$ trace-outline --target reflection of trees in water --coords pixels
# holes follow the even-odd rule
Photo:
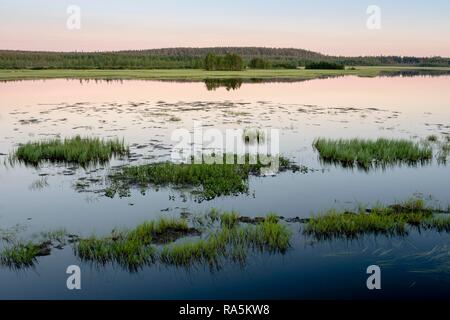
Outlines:
[[[234,90],[236,90],[240,88],[244,80],[240,79],[207,79],[204,81],[208,91],[213,91],[221,87],[225,87],[227,91]]]

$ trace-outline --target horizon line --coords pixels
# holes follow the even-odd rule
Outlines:
[[[171,49],[218,49],[216,48],[224,49],[231,48],[229,49],[244,48],[278,49],[300,50],[304,51],[314,53],[327,57],[347,57],[351,58],[366,57],[404,57],[427,58],[445,58],[450,59],[450,57],[438,55],[423,56],[409,55],[401,55],[389,54],[385,55],[381,54],[377,55],[332,55],[320,52],[302,48],[294,47],[281,47],[259,46],[208,46],[204,47],[184,46],[176,46],[172,47],[165,47],[142,49],[129,49],[107,50],[79,51],[75,50],[59,50],[61,51],[53,50],[34,50],[12,49],[6,49],[0,48],[0,52],[10,51],[17,52],[40,53],[113,53],[145,51],[151,51]]]

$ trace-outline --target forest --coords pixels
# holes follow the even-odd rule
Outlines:
[[[236,59],[233,63],[242,64],[241,68],[266,69],[293,69],[317,62],[325,62],[348,66],[420,66],[424,67],[439,66],[450,67],[450,58],[440,57],[373,56],[357,57],[332,56],[300,49],[286,48],[240,47],[213,47],[211,48],[174,48],[130,51],[102,52],[43,52],[0,50],[0,69],[208,69],[209,67],[226,70],[230,65],[226,66],[230,61],[216,61],[210,66],[205,65],[207,56],[223,59]]]

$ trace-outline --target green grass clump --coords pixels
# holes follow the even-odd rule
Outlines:
[[[413,165],[431,160],[432,156],[432,149],[407,140],[389,139],[380,138],[376,140],[354,139],[341,139],[337,140],[320,138],[315,140],[313,146],[319,152],[321,160],[331,163],[338,163],[346,167],[352,167],[355,165],[366,170],[376,166],[384,166],[405,163]]]
[[[117,192],[121,196],[128,196],[130,186],[136,185],[144,189],[151,186],[159,187],[164,186],[186,188],[192,188],[194,193],[199,200],[209,200],[219,196],[228,195],[233,195],[248,192],[248,179],[249,175],[259,175],[262,169],[271,167],[259,160],[260,158],[251,159],[249,155],[240,158],[235,155],[223,155],[223,159],[222,163],[203,162],[199,163],[177,164],[169,162],[126,167],[110,175],[111,186],[106,189],[105,194],[110,197],[114,197]],[[289,160],[279,156],[279,170],[297,170],[295,166],[291,164]],[[231,156],[231,161],[226,159]]]
[[[169,245],[165,246],[162,250],[160,256],[163,263],[179,266],[188,266],[200,263],[205,263],[211,266],[215,267],[219,266],[220,259],[231,259],[234,261],[244,262],[248,249],[255,249],[262,252],[283,253],[290,247],[290,232],[286,226],[279,223],[277,218],[272,215],[267,216],[263,221],[255,225],[240,226],[237,222],[237,216],[232,214],[222,214],[221,218],[227,217],[221,221],[221,228],[215,232],[211,233],[207,238],[195,241]]]
[[[83,166],[94,163],[105,163],[110,160],[112,156],[123,156],[128,155],[129,151],[128,147],[121,141],[117,139],[108,140],[104,140],[97,138],[84,138],[78,136],[71,138],[67,138],[63,140],[55,139],[37,142],[31,142],[21,145],[15,152],[12,158],[15,160],[36,166],[43,161],[58,162],[64,162],[77,164]]]
[[[440,228],[445,231],[445,226],[450,220],[437,220],[433,216],[433,210],[426,207],[424,201],[420,199],[411,199],[404,202],[390,206],[376,206],[369,210],[361,209],[357,212],[329,210],[323,214],[311,217],[306,224],[304,230],[305,233],[319,239],[348,238],[356,238],[361,235],[368,234],[403,235],[408,233],[408,226],[434,228]]]
[[[229,212],[225,212],[221,214],[220,215],[220,222],[222,227],[230,229],[236,226],[239,222],[239,214],[235,213],[237,212],[233,212],[227,213]]]
[[[153,262],[156,254],[156,250],[153,244],[175,240],[177,238],[193,233],[193,230],[189,228],[186,221],[182,219],[170,218],[162,218],[155,221],[150,221],[142,223],[132,230],[121,232],[113,232],[110,236],[102,238],[93,237],[82,239],[75,245],[75,252],[82,260],[93,261],[97,263],[103,264],[115,262],[133,271],[145,265]]]
[[[40,247],[31,242],[24,244],[17,244],[11,247],[6,248],[1,252],[0,256],[0,260],[1,264],[11,267],[20,268],[33,266],[36,259],[40,252]]]

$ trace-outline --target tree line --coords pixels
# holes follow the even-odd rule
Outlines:
[[[103,52],[36,52],[4,50],[0,52],[0,69],[194,69],[211,68],[217,70],[240,70],[244,68],[267,69],[292,69],[305,66],[312,63],[322,62],[350,66],[450,66],[450,58],[438,57],[412,57],[390,56],[346,57],[329,56],[301,49],[296,49],[245,47],[218,48],[175,48],[133,51]]]

